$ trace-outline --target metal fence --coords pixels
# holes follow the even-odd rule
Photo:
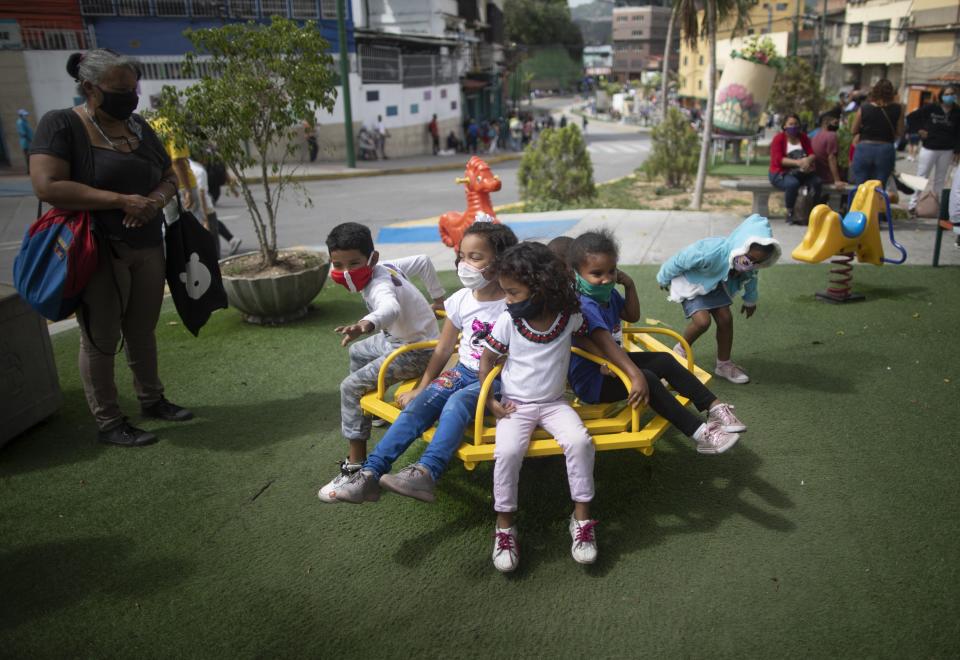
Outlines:
[[[456,62],[450,58],[442,58],[439,54],[421,53],[403,53],[399,48],[358,44],[362,82],[379,83],[401,83],[405,87],[411,88],[453,83],[458,80]]]
[[[335,20],[337,16],[336,0],[79,0],[81,14],[87,16],[128,16],[195,17],[265,18],[275,15],[298,19],[321,19]]]
[[[24,50],[86,50],[97,47],[92,32],[86,29],[68,28],[54,25],[46,26],[33,25],[29,27],[21,27],[21,37]]]
[[[375,46],[367,44],[358,44],[357,48],[359,56],[362,82],[397,83],[401,82],[401,50],[395,47]]]

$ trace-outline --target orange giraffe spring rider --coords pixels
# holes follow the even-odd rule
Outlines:
[[[501,190],[501,180],[493,174],[488,163],[474,155],[467,163],[464,177],[454,180],[459,184],[466,184],[467,210],[462,213],[451,211],[440,216],[439,227],[441,238],[444,244],[457,250],[466,230],[475,221],[477,214],[486,214],[497,222],[490,199],[490,193]]]

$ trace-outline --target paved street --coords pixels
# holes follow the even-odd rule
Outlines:
[[[376,235],[383,226],[401,221],[437,216],[445,211],[466,209],[463,186],[455,184],[456,171],[421,173],[307,182],[303,184],[313,201],[313,208],[304,208],[298,201],[299,194],[292,190],[281,207],[281,219],[278,225],[279,242],[284,246],[321,244],[328,230],[337,223],[350,220],[368,224]],[[649,150],[649,135],[632,128],[592,121],[587,130],[588,147],[593,161],[595,181],[600,182],[630,174],[645,158]],[[35,217],[36,203],[25,178],[0,179],[0,281],[10,281],[13,260],[25,230]],[[218,217],[237,235],[243,239],[243,249],[253,249],[256,244],[255,235],[244,206],[238,198],[223,196],[218,207]],[[519,201],[517,178],[518,160],[493,165],[493,170],[503,181],[502,191],[492,196],[493,204],[498,205]],[[579,121],[577,117],[568,114],[568,120]],[[421,164],[424,158],[412,159]],[[390,164],[400,164],[402,158]]]

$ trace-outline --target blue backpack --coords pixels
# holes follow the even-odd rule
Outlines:
[[[78,307],[82,293],[98,265],[98,249],[89,212],[54,209],[47,212],[29,227],[15,260],[13,272],[14,285],[21,297],[45,318],[55,321],[69,317]]]

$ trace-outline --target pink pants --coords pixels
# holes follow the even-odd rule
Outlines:
[[[515,403],[517,409],[507,417],[498,420],[496,434],[494,481],[494,509],[499,512],[512,512],[517,510],[519,473],[534,430],[540,425],[557,440],[565,455],[571,499],[575,502],[591,502],[594,496],[593,470],[596,447],[579,417],[566,400],[560,399],[549,403]]]

